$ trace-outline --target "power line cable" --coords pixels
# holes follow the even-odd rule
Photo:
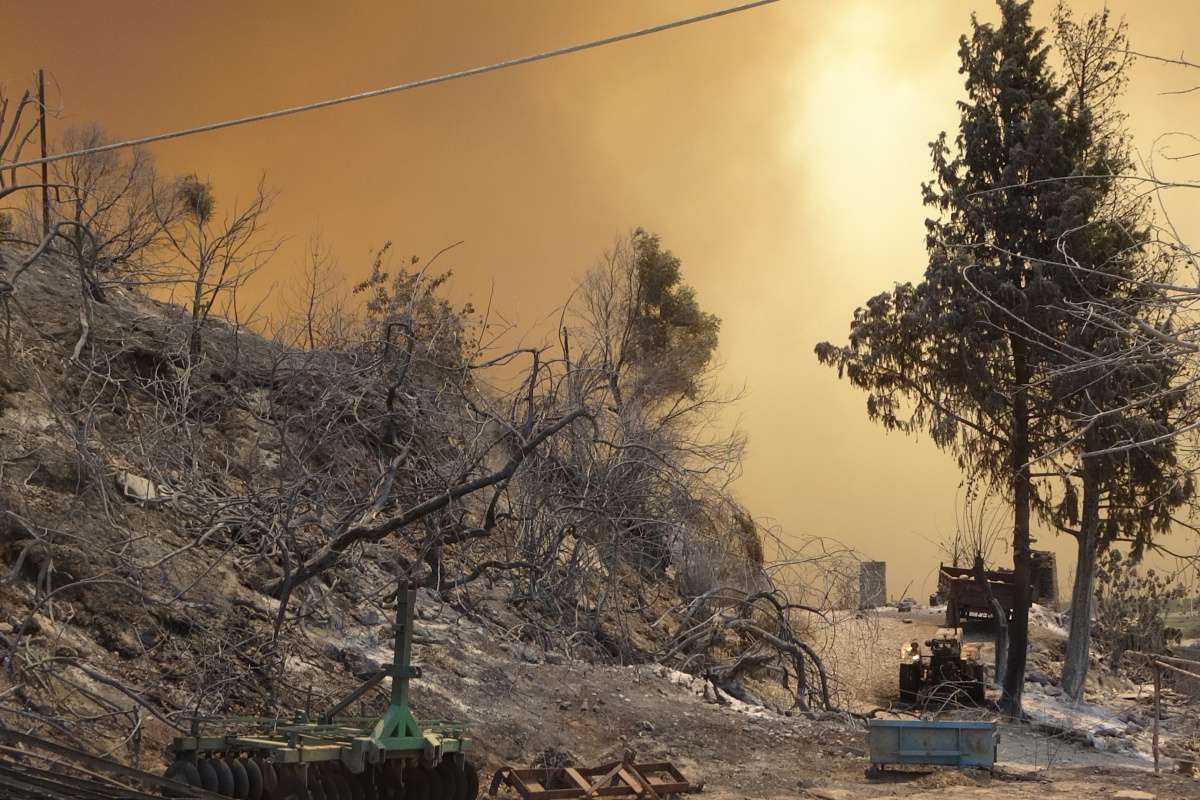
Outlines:
[[[253,115],[123,141],[4,165],[3,168],[13,170],[85,155],[113,151],[287,116],[478,75],[574,53],[649,35],[745,11],[775,3],[780,0],[757,0],[736,6],[726,8],[600,39],[464,70],[359,93]]]

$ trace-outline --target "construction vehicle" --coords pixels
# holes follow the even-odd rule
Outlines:
[[[938,629],[937,635],[924,643],[924,649],[916,640],[902,647],[899,671],[900,701],[911,704],[937,697],[944,697],[950,702],[981,704],[985,702],[984,666],[978,659],[978,650],[972,646],[963,647],[958,629]]]
[[[390,670],[381,670],[315,720],[305,710],[288,719],[242,717],[193,719],[190,735],[175,738],[170,748],[174,758],[165,775],[173,781],[242,800],[477,800],[479,786],[477,769],[466,757],[471,744],[463,725],[451,722],[416,720],[409,707],[409,683],[421,673],[411,662],[415,592],[403,581],[398,589],[393,661]],[[342,717],[343,712],[386,677],[391,677],[390,704],[380,719]],[[176,796],[189,796],[183,786]]]

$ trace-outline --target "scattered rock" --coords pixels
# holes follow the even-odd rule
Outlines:
[[[48,432],[56,425],[53,417],[46,413],[41,402],[32,392],[18,392],[6,397],[6,407],[0,417],[20,430],[33,433],[43,433]]]
[[[1143,726],[1149,714],[1145,711],[1136,707],[1132,707],[1124,710],[1116,717],[1123,722],[1133,722]],[[1130,699],[1136,700],[1140,698],[1135,697]]]
[[[116,480],[117,485],[125,497],[140,501],[149,502],[163,499],[160,487],[148,478],[123,470],[117,473]]]
[[[1053,679],[1042,670],[1028,670],[1025,677],[1026,683],[1032,683],[1044,686],[1048,686],[1054,683]]]
[[[156,630],[152,628],[147,627],[138,629],[136,635],[137,639],[141,646],[147,650],[154,648],[158,644],[159,640],[158,635]]]

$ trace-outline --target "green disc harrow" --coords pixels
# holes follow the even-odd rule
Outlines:
[[[175,781],[241,800],[477,800],[478,772],[466,757],[470,744],[463,725],[451,722],[416,720],[409,707],[409,682],[421,674],[411,663],[415,591],[403,583],[398,591],[393,663],[390,670],[382,670],[315,720],[305,711],[290,719],[241,717],[195,720],[189,736],[176,737],[171,748],[174,758],[165,775]],[[342,717],[342,713],[386,676],[391,676],[391,702],[381,718]]]

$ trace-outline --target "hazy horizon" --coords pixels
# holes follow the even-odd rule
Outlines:
[[[680,259],[702,307],[722,318],[720,354],[728,387],[748,387],[736,413],[751,442],[737,494],[756,516],[777,524],[785,537],[827,536],[888,564],[889,594],[928,595],[939,558],[937,541],[953,531],[961,477],[952,458],[925,440],[889,434],[865,417],[865,396],[815,361],[815,343],[844,340],[854,308],[898,282],[920,279],[926,261],[920,183],[929,176],[928,144],[941,130],[955,131],[962,86],[956,48],[972,11],[996,19],[992,2],[789,2],[548,62],[290,118],[152,146],[163,172],[194,172],[212,183],[224,208],[249,195],[263,174],[278,197],[267,223],[288,242],[248,291],[257,298],[289,280],[311,235],[319,234],[334,251],[348,283],[368,273],[370,251],[391,240],[400,254],[428,255],[464,239],[448,257],[455,299],[490,303],[519,329],[532,332],[567,296],[584,271],[617,236],[639,226],[655,232]],[[278,0],[250,5],[225,0],[203,4],[45,2],[14,7],[15,31],[57,30],[53,37],[18,36],[0,55],[0,77],[18,90],[37,67],[45,68],[64,113],[50,124],[56,138],[69,126],[95,121],[116,137],[136,136],[368,89],[570,44],[725,6],[723,1],[521,3],[314,4],[302,15]],[[1195,124],[1200,93],[1165,94],[1193,87],[1196,73],[1145,61],[1135,65],[1125,106],[1138,152],[1148,155],[1157,136]],[[1113,15],[1127,17],[1134,49],[1176,57],[1200,23],[1200,3],[1111,1]],[[1184,238],[1196,239],[1200,200],[1177,195],[1169,201]],[[1042,532],[1038,545],[1058,550],[1062,581],[1069,578],[1074,541]],[[1070,4],[1080,18],[1101,8],[1099,1]],[[1038,0],[1035,17],[1046,25],[1054,3]],[[1184,165],[1174,164],[1171,176],[1197,178]]]

